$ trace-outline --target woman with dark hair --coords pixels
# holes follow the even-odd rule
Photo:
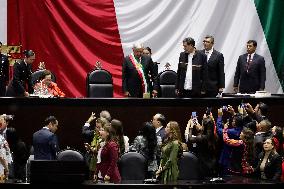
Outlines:
[[[198,158],[199,160],[199,167],[200,177],[203,178],[209,176],[214,176],[216,172],[217,165],[216,142],[216,137],[214,133],[214,123],[213,118],[204,114],[201,126],[198,122],[195,125],[192,119],[189,120],[185,131],[186,141],[188,141],[189,151],[193,152]]]
[[[52,73],[48,70],[44,70],[42,74],[39,79],[39,83],[38,81],[34,86],[34,94],[37,95],[46,95],[54,97],[65,97],[65,93],[63,93],[59,87],[58,87],[56,83],[52,81]]]
[[[240,174],[245,176],[250,174],[253,173],[253,167],[252,167],[254,159],[254,132],[247,128],[243,128],[243,129],[240,134],[240,139],[233,139],[229,138],[228,133],[228,126],[229,122],[224,125],[223,135],[223,139],[225,144],[226,144],[233,147],[233,148],[230,159],[230,166],[228,171],[232,174]]]
[[[111,127],[114,129],[116,137],[117,137],[118,142],[119,146],[119,151],[121,156],[124,153],[129,151],[129,138],[126,136],[124,136],[123,127],[122,123],[120,123],[122,122],[116,119],[113,119],[111,122]]]
[[[101,179],[106,182],[120,183],[121,179],[117,163],[119,159],[119,147],[116,141],[115,134],[115,132],[113,128],[109,126],[105,126],[100,132],[101,139],[102,138],[105,142],[105,144],[102,149],[101,154],[101,162],[97,164],[96,170],[94,176],[94,181],[97,181],[97,179]]]
[[[158,168],[156,156],[157,154],[157,140],[155,128],[153,126],[151,122],[146,122],[142,124],[144,125],[143,126],[139,133],[139,134],[134,140],[134,142],[131,148],[131,151],[135,151],[142,154],[147,160],[148,162],[148,166],[146,178],[153,178],[154,174],[157,170]]]
[[[12,127],[8,127],[6,132],[7,140],[8,143],[11,151],[13,160],[12,165],[13,170],[11,170],[15,179],[19,181],[25,181],[26,175],[26,164],[29,157],[29,153],[28,149],[26,145],[19,137],[16,131],[16,129]]]
[[[34,63],[35,57],[35,53],[31,50],[25,50],[24,53],[25,58],[19,62],[16,62],[14,65],[13,78],[9,84],[7,89],[6,96],[17,97],[27,97],[30,95],[29,94],[33,93],[33,87],[31,82],[32,66],[33,61]]]
[[[243,124],[244,124],[242,115],[238,113],[236,114],[234,113],[234,109],[230,106],[228,106],[228,111],[232,116],[227,120],[228,126],[227,133],[230,139],[234,139],[239,140],[239,137],[241,132],[243,128]],[[231,155],[233,152],[233,147],[226,144],[224,144],[223,140],[218,140],[223,143],[219,144],[221,146],[220,148],[219,167],[219,173],[222,175],[230,174],[231,173],[227,171],[232,168],[231,167]],[[219,139],[223,139],[223,130],[224,132],[223,125],[223,119],[222,121],[223,112],[222,108],[218,109],[217,127],[217,131]]]
[[[258,164],[256,168],[255,167],[255,172],[258,178],[266,180],[269,180],[280,181],[281,177],[282,167],[281,168],[282,160],[282,159],[280,155],[276,152],[275,147],[275,142],[272,137],[269,137],[268,139],[267,137],[263,144],[263,152],[260,153],[258,157]]]
[[[165,129],[167,138],[166,139],[163,144],[162,149],[162,157],[158,171],[157,170],[156,175],[159,179],[160,176],[162,182],[164,183],[177,181],[179,173],[178,164],[178,160],[181,155],[183,152],[181,138],[181,134],[180,130],[179,125],[176,121],[170,121]]]

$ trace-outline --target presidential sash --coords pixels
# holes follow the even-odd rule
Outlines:
[[[143,66],[141,63],[141,56],[140,58],[140,62],[138,62],[134,56],[134,55],[132,52],[129,56],[129,57],[131,61],[131,62],[136,69],[142,82],[142,85],[143,93],[147,93],[148,91],[148,87],[144,71]]]

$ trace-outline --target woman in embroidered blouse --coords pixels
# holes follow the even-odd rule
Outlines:
[[[100,135],[99,131],[103,129],[105,126],[109,126],[110,123],[109,123],[107,119],[103,118],[97,118],[96,121],[96,126],[94,130],[94,136],[92,141],[90,144],[86,143],[85,142],[85,147],[90,157],[89,164],[90,175],[93,175],[96,169],[96,164],[101,162],[101,158],[99,151],[100,153],[102,148],[104,144]],[[89,120],[91,118],[90,116]]]
[[[0,182],[2,182],[6,179],[8,179],[9,171],[9,169],[8,164],[12,162],[12,157],[10,151],[10,149],[8,143],[4,137],[4,136],[0,134]],[[2,127],[5,127],[7,123],[4,116],[2,114],[0,117],[0,129],[1,131]]]
[[[281,165],[282,163],[282,159],[280,155],[276,152],[275,147],[275,141],[272,139],[274,138],[268,138],[264,141],[263,146],[263,152],[260,153],[258,159],[259,159],[257,167],[255,169],[256,174],[258,178],[271,180],[280,181],[282,169]]]
[[[228,126],[229,122],[224,125],[223,133],[223,137],[224,143],[225,143],[230,146],[235,147],[232,152],[230,161],[231,165],[229,172],[234,174],[238,174],[247,175],[253,173],[253,169],[252,165],[254,158],[254,147],[253,142],[254,138],[254,134],[251,130],[247,128],[243,128],[243,129],[240,134],[240,139],[238,140],[234,139],[230,139],[227,132],[228,132]]]
[[[139,134],[134,140],[134,142],[131,148],[131,151],[135,151],[142,154],[147,160],[148,162],[148,168],[146,178],[152,178],[154,177],[154,173],[156,172],[158,168],[156,156],[157,154],[157,142],[156,131],[151,122],[146,122],[142,124],[144,125],[143,126],[139,133]]]
[[[179,126],[177,122],[175,121],[170,121],[167,125],[165,129],[166,135],[167,137],[163,144],[162,149],[162,156],[159,168],[157,172],[156,171],[156,176],[161,178],[161,181],[164,183],[177,181],[179,173],[178,164],[178,159],[180,155],[183,151],[181,141],[181,134]]]
[[[51,77],[52,79],[51,72],[49,70],[45,70],[42,75],[39,79],[40,79],[40,81],[34,85],[34,94],[39,95],[50,95],[54,97],[65,97],[65,93],[63,93],[57,85],[56,83],[52,82]]]

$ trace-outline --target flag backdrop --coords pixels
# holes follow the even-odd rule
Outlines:
[[[159,71],[163,71],[166,63],[170,63],[173,70],[177,70],[178,56],[182,50],[182,40],[189,36],[195,39],[197,49],[201,49],[204,36],[208,34],[215,36],[215,44],[214,48],[224,54],[225,62],[226,85],[225,92],[232,92],[233,79],[238,56],[246,52],[246,42],[250,39],[254,39],[258,42],[257,53],[265,57],[267,73],[266,90],[272,93],[284,93],[281,85],[283,81],[284,47],[284,39],[281,35],[284,31],[284,19],[281,13],[284,8],[284,0],[278,0],[271,1],[263,0],[158,0],[71,0],[0,0],[0,40],[11,45],[21,44],[24,49],[33,49],[36,53],[36,60],[33,66],[35,71],[39,62],[44,61],[47,69],[55,73],[59,87],[70,97],[86,97],[86,75],[94,68],[96,61],[101,61],[103,68],[111,72],[113,76],[115,97],[121,97],[121,72],[123,57],[130,53],[133,43],[141,42],[153,50],[153,60],[159,62]]]

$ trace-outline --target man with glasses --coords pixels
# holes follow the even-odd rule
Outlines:
[[[206,87],[206,97],[216,97],[217,95],[222,93],[224,88],[225,88],[225,82],[224,63],[224,59],[223,54],[217,51],[213,48],[214,42],[214,37],[209,35],[206,35],[203,41],[204,49],[201,51],[206,54],[207,58],[208,79],[208,81]]]
[[[6,91],[6,87],[8,83],[9,79],[9,64],[8,57],[5,55],[1,53],[2,51],[2,42],[0,42],[0,61],[1,61],[0,64],[0,97],[3,96],[5,96]]]

